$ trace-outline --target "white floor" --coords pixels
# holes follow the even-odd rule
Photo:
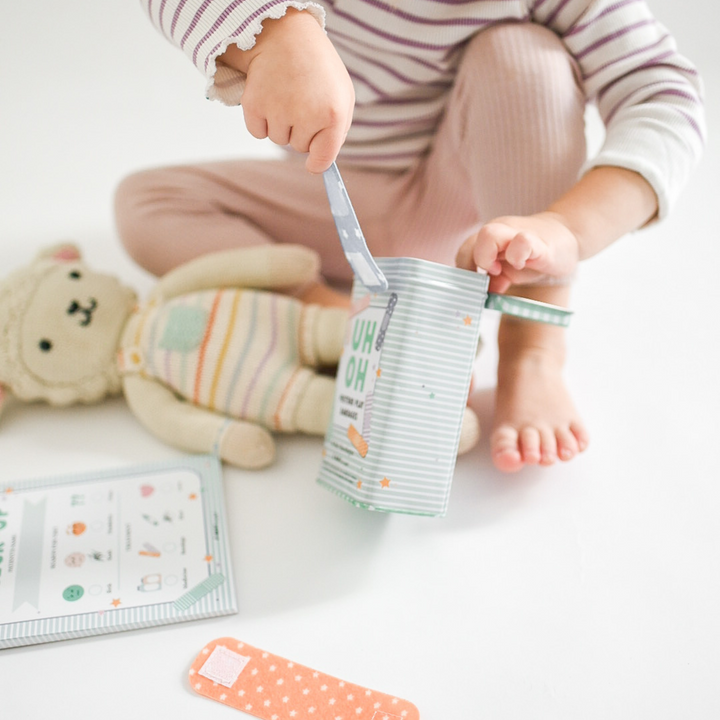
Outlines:
[[[720,387],[719,248],[714,218],[718,202],[720,159],[718,152],[720,55],[712,26],[713,3],[651,0],[651,5],[705,74],[711,135],[707,156],[668,222],[622,242],[584,266],[575,296],[568,379],[593,436],[591,450],[572,464],[505,477],[491,467],[486,442],[458,463],[449,515],[440,520],[378,515],[353,508],[315,485],[321,442],[313,439],[281,439],[277,464],[263,473],[224,471],[240,612],[228,618],[0,652],[0,716],[9,720],[51,718],[231,718],[233,711],[194,695],[185,679],[190,662],[206,641],[228,634],[339,677],[407,698],[420,708],[422,719],[714,720],[720,716]],[[236,154],[270,156],[275,149],[246,135],[240,113],[203,100],[203,83],[189,64],[159,38],[134,2],[69,0],[62,3],[6,3],[0,47],[0,238],[3,273],[29,260],[37,248],[62,238],[77,239],[92,264],[114,270],[144,294],[152,282],[123,255],[113,227],[111,201],[114,185],[127,172],[148,165]],[[44,406],[9,406],[0,423],[1,481],[155,461],[179,455],[144,432],[119,399],[97,407],[52,410]],[[486,344],[474,400],[486,429],[491,421],[494,318],[484,317]]]

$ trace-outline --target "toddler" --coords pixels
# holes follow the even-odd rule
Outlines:
[[[372,254],[379,256],[411,256],[490,273],[490,290],[566,305],[576,263],[597,253],[623,235],[666,215],[702,151],[704,136],[701,85],[695,68],[677,52],[672,36],[652,16],[644,0],[194,0],[140,0],[152,21],[207,77],[207,97],[242,107],[248,132],[288,148],[287,158],[275,161],[231,160],[143,171],[124,180],[116,196],[116,214],[121,237],[132,257],[156,275],[203,253],[254,243],[303,243],[321,253],[323,278],[297,292],[306,300],[330,304],[347,302],[334,288],[348,284],[351,271],[343,255],[320,175],[336,157]],[[588,446],[588,435],[563,384],[564,330],[503,317],[499,330],[499,366],[491,449],[494,464],[503,471],[570,460]],[[589,162],[586,157],[584,113],[587,102],[596,103],[607,130],[601,150]]]

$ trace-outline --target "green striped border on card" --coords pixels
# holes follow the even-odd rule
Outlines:
[[[184,594],[173,603],[173,607],[178,611],[182,611],[186,610],[215,589],[225,582],[225,576],[221,573],[217,573],[212,575],[200,583]]]

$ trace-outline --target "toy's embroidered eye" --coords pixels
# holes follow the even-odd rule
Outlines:
[[[46,339],[41,339],[38,344],[41,351],[45,352],[49,352],[52,348],[52,343],[50,340]]]
[[[71,279],[76,280],[81,278],[81,273],[76,270],[69,272],[68,277]]]

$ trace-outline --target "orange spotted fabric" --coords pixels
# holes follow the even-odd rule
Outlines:
[[[419,720],[419,712],[413,704],[405,700],[349,683],[264,651],[232,638],[224,637],[210,642],[198,655],[189,673],[191,687],[200,694],[264,720]]]

